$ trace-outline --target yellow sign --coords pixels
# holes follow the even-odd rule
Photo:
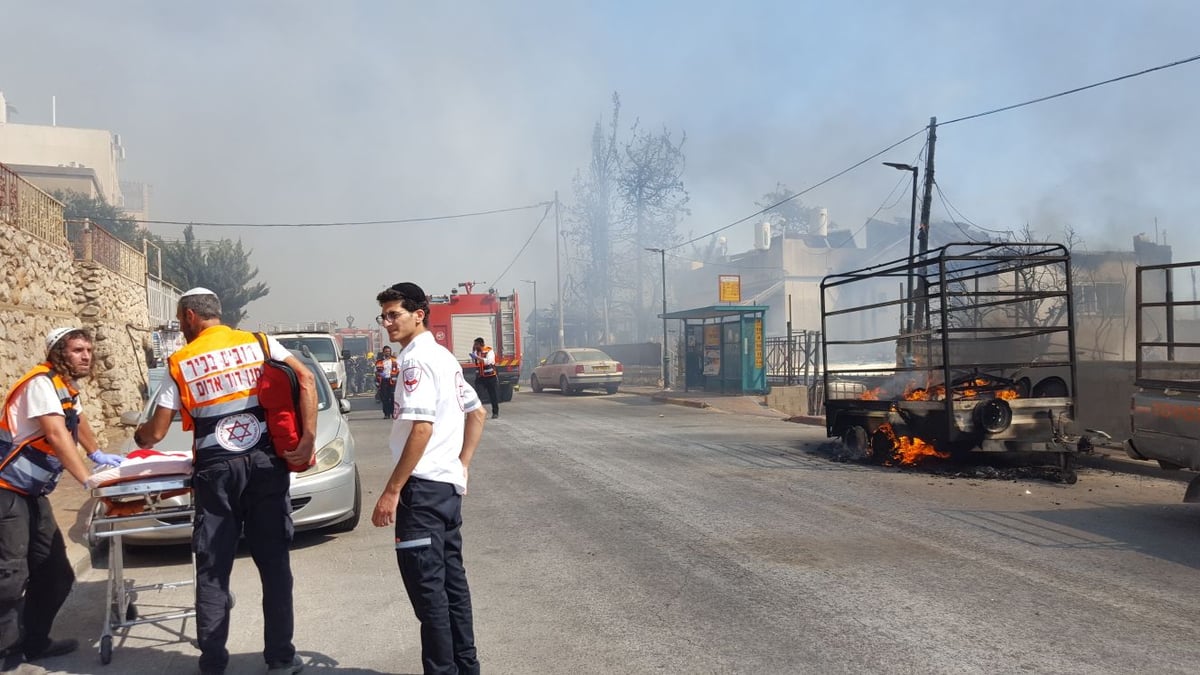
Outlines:
[[[754,351],[755,369],[763,369],[763,328],[761,320],[754,320]]]
[[[740,275],[718,275],[719,295],[719,302],[726,302],[735,303],[741,301],[740,284]]]

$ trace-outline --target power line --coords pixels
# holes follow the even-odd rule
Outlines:
[[[873,160],[919,135],[926,132],[926,127],[923,128],[877,152],[813,185],[806,188],[784,199],[745,217],[702,235],[672,246],[669,249],[678,248],[695,242],[750,220],[818,188]]]
[[[494,288],[498,286],[499,282],[518,260],[534,237],[548,216],[552,207],[554,206],[554,202],[547,202],[543,215],[525,242],[509,264],[490,286]]]
[[[145,220],[131,219],[135,222],[143,224],[185,225],[213,227],[241,227],[250,228],[273,227],[327,227],[417,223],[439,221],[506,213],[545,207],[554,202],[539,202],[529,205],[466,213],[421,217],[415,217],[365,221],[317,222],[303,223],[249,223],[159,220]]]
[[[1000,230],[988,228],[979,225],[971,220],[949,201],[939,183],[935,181],[935,188],[944,206],[947,210],[947,214],[953,219],[953,214],[957,214],[962,220],[979,230],[995,234],[1007,235],[1011,238],[1015,236],[1013,230]]]
[[[1113,83],[1200,60],[1200,54],[1185,59],[1161,65],[1102,81],[1011,105],[950,120],[939,124],[938,126],[943,126],[990,115],[1038,103],[1080,92]]]

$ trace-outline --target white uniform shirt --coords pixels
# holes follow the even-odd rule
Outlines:
[[[465,414],[481,407],[481,403],[473,387],[467,384],[463,376],[461,365],[452,353],[437,343],[431,332],[425,331],[414,338],[399,354],[400,376],[396,391],[396,415],[389,441],[394,461],[398,462],[415,421],[432,422],[432,435],[421,458],[412,473],[413,477],[454,484],[459,495],[466,491],[466,481],[459,456],[462,450],[465,426]]]
[[[156,405],[171,410],[179,410],[181,406],[178,385],[169,372],[164,377],[156,395]],[[266,339],[270,354],[270,358],[282,361],[291,356],[291,352],[274,337],[267,334]],[[253,344],[257,349],[258,345],[257,339]]]
[[[41,425],[36,418],[50,414],[65,416],[59,396],[49,377],[35,376],[26,382],[17,396],[13,397],[5,411],[9,427],[12,431],[14,445],[42,435]],[[80,394],[79,403],[75,408],[82,415],[82,394]]]

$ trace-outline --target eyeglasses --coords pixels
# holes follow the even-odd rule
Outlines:
[[[403,311],[405,312],[390,311],[384,314],[378,315],[374,318],[378,324],[382,326],[390,323],[394,323],[404,316],[411,315],[411,312]]]

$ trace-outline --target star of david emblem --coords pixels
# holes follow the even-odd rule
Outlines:
[[[228,436],[230,440],[239,443],[243,442],[253,434],[251,427],[243,420],[237,420],[228,427]]]
[[[227,450],[238,452],[247,450],[255,446],[261,438],[263,431],[259,421],[254,415],[247,413],[239,413],[222,418],[217,424],[215,436],[219,445]]]

